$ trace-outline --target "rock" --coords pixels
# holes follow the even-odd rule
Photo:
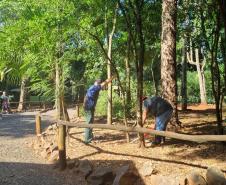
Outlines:
[[[57,129],[57,124],[52,124],[52,129],[55,130]]]
[[[197,172],[193,172],[189,174],[184,180],[182,185],[207,185],[207,184],[203,176],[202,176]]]
[[[155,172],[156,170],[155,171],[153,165],[150,161],[146,161],[148,162],[145,162],[141,168],[139,170],[140,175],[145,176],[149,176]]]
[[[40,154],[43,158],[47,158],[50,154],[50,152],[45,150],[45,148]]]
[[[48,161],[51,162],[57,161],[59,157],[59,152],[57,151],[53,151],[50,156]]]
[[[87,179],[88,184],[92,185],[96,185],[109,184],[111,185],[113,182],[115,175],[113,173],[112,169],[108,167],[100,167],[96,169],[88,178],[88,181]]]
[[[58,150],[58,146],[56,144],[52,144],[52,146],[51,144],[49,148],[51,152],[56,151]]]
[[[49,131],[53,130],[53,129],[52,125],[51,125],[47,127],[48,132]]]
[[[152,175],[151,178],[151,185],[180,185],[179,182],[176,182],[178,181],[174,179],[174,178],[162,176],[160,175]]]
[[[46,142],[45,142],[43,146],[44,149],[46,150],[50,149],[50,145],[51,147],[50,143]]]
[[[80,163],[79,159],[74,159],[75,167],[78,168]]]
[[[124,174],[119,178],[118,182],[114,181],[114,185],[135,185],[137,181],[139,178],[135,173],[131,172],[128,172]]]
[[[210,167],[207,169],[206,178],[208,185],[226,185],[226,179],[222,171],[219,169],[215,167]]]
[[[92,167],[89,161],[88,160],[84,160],[80,162],[78,169],[80,172],[84,174],[85,178],[86,178],[90,175],[92,171]]]
[[[70,160],[68,161],[67,162],[67,166],[70,170],[71,169],[75,167],[75,160]]]
[[[129,172],[129,165],[124,165],[126,166],[119,167],[116,171],[116,176],[113,182],[113,185],[133,185],[137,181],[139,177],[132,172]]]
[[[36,150],[40,149],[41,147],[41,145],[39,141],[38,140],[34,142],[33,148]]]

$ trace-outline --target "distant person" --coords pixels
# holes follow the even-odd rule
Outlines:
[[[2,118],[2,106],[3,102],[1,96],[0,97],[0,121]]]
[[[154,97],[144,97],[143,100],[143,124],[144,124],[148,116],[148,114],[150,114],[155,117],[155,123],[153,129],[160,131],[165,131],[168,123],[170,121],[173,111],[173,109],[170,103],[164,99],[160,97],[156,96],[152,96]],[[157,145],[161,143],[161,142],[165,142],[165,137],[161,136],[155,136],[155,138],[151,145]]]
[[[100,90],[106,85],[112,81],[114,77],[108,79],[103,82],[99,79],[95,81],[94,85],[93,85],[88,89],[84,99],[83,105],[85,113],[85,117],[87,124],[92,124],[94,120],[94,116],[95,108],[98,98]],[[93,138],[92,128],[85,128],[85,137],[84,142],[87,144],[91,142]]]
[[[5,91],[4,91],[1,97],[2,105],[2,112],[5,113],[9,113],[10,111],[9,104],[9,100],[8,96],[7,96]]]

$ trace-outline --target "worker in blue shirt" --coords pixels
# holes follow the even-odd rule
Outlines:
[[[108,79],[103,82],[99,79],[95,81],[95,83],[88,89],[84,99],[83,105],[85,114],[85,117],[87,124],[92,124],[94,120],[94,116],[95,108],[98,98],[100,90],[106,85],[112,81],[114,77]],[[91,142],[93,138],[92,128],[85,128],[85,137],[84,142],[87,144]]]

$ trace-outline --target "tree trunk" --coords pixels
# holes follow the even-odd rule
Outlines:
[[[137,70],[136,68],[137,72],[137,122],[140,127],[143,127],[142,118],[142,109],[143,85],[143,67],[144,61],[145,45],[143,33],[142,11],[143,5],[143,1],[139,0],[136,0],[135,2],[136,6],[135,10],[136,22],[136,30],[138,35],[139,47],[138,53]],[[140,139],[139,147],[143,148],[144,146],[145,148],[144,134],[139,134],[139,141]]]
[[[205,65],[206,61],[205,60],[205,56],[204,59],[201,64],[200,62],[199,51],[200,50],[196,48],[195,51],[195,63],[193,57],[193,52],[192,43],[190,40],[190,56],[187,52],[187,59],[189,63],[196,66],[196,68],[198,76],[199,82],[199,86],[200,94],[201,104],[207,104],[206,91],[205,81],[204,70]]]
[[[26,96],[26,88],[27,80],[29,80],[25,77],[22,77],[22,79],[20,89],[20,95],[19,104],[17,110],[20,111],[24,110],[25,103],[24,103]]]
[[[217,17],[217,23],[216,30],[214,35],[214,39],[213,46],[211,50],[211,68],[212,86],[213,94],[215,99],[216,113],[217,122],[218,128],[218,134],[222,135],[224,132],[224,130],[222,124],[222,108],[221,95],[222,97],[221,90],[222,92],[221,85],[220,72],[218,63],[217,58],[218,48],[220,33],[220,23],[219,14]]]
[[[111,81],[108,85],[108,96],[107,101],[108,99],[107,114],[107,124],[112,124],[112,84]],[[110,63],[108,60],[107,73],[108,78],[111,78],[111,70],[112,72]],[[109,54],[109,52],[107,53]],[[109,57],[109,55],[107,56]]]
[[[178,122],[177,101],[177,95],[176,74],[176,25],[177,5],[177,1],[175,0],[164,0],[162,4],[162,26],[161,47],[161,74],[162,90],[162,94],[163,98],[164,98],[170,102],[173,108],[173,113],[171,121],[174,125],[179,123]]]
[[[201,72],[201,67],[199,57],[199,51],[196,47],[195,51],[196,65],[198,75],[199,81],[200,94],[201,104],[205,104],[207,103],[206,98],[206,93],[205,86],[204,82],[205,82],[204,72],[202,70]]]
[[[184,45],[182,49],[182,72],[181,83],[182,81],[181,85],[181,89],[182,101],[181,107],[183,111],[187,110],[187,64],[186,49],[186,44],[184,41]]]
[[[130,59],[131,43],[130,35],[129,33],[127,44],[127,51],[125,59],[125,63],[126,71],[125,69],[126,79],[126,103],[128,107],[130,107],[131,99],[131,93],[130,89],[131,83],[130,66]]]
[[[107,16],[106,14],[105,21],[107,33],[108,39],[107,45],[108,44],[107,61],[107,74],[108,78],[111,78],[112,74],[112,68],[111,64],[112,56],[112,45],[113,37],[115,30],[116,25],[117,13],[118,5],[116,5],[115,12],[113,19],[113,24],[112,29],[110,34],[108,36],[108,27]],[[110,83],[112,82],[108,83],[108,100],[107,117],[107,124],[112,124],[112,83]]]
[[[221,42],[221,46],[222,54],[224,62],[224,81],[225,91],[226,89],[226,44],[225,46],[226,38],[226,1],[224,0],[219,0],[219,3],[221,12],[221,16],[224,23],[224,40],[222,37]]]
[[[152,60],[151,65],[151,76],[153,81],[155,94],[157,96],[158,95],[158,91],[157,84],[155,80],[155,77],[153,69],[154,60]]]
[[[69,121],[69,117],[66,106],[64,100],[64,84],[62,84],[62,80],[63,81],[61,78],[62,74],[60,66],[57,61],[55,64],[55,71],[56,69],[55,78],[55,83],[56,87],[55,92],[55,103],[57,114],[57,119]]]
[[[221,50],[224,63],[224,87],[226,91],[226,49],[225,45],[226,39],[222,39],[221,42]]]

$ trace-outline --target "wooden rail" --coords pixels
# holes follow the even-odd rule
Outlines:
[[[116,130],[126,132],[149,133],[147,134],[154,135],[165,136],[165,137],[188,141],[200,143],[209,142],[217,142],[226,141],[226,135],[193,135],[181,134],[172,132],[164,131],[151,130],[146,128],[120,126],[100,124],[85,124],[85,121],[84,123],[78,122],[76,123],[59,120],[55,122],[59,123],[58,124],[58,141],[59,159],[60,169],[62,170],[66,168],[66,138],[66,126],[72,127],[85,128],[94,128],[105,129]],[[39,112],[36,116],[36,133],[38,136],[41,132],[41,117]]]
[[[59,120],[57,124],[62,125],[75,127],[84,128],[95,128],[106,129],[122,131],[126,132],[130,132],[147,133],[154,136],[155,135],[157,135],[175,139],[188,141],[200,143],[209,142],[217,142],[226,141],[226,135],[195,135],[181,134],[167,131],[163,131],[151,130],[146,128],[136,127],[117,126],[113,125],[97,124],[90,124],[78,123],[74,123],[63,121]]]
[[[113,125],[95,124],[74,123],[60,120],[56,122],[59,124],[58,133],[60,137],[58,138],[59,158],[60,166],[61,170],[65,169],[66,167],[66,147],[65,142],[66,138],[65,131],[66,126],[76,127],[83,128],[95,128],[106,129],[122,131],[126,132],[130,132],[147,133],[151,135],[155,135],[164,136],[170,138],[200,143],[209,142],[215,142],[226,141],[226,135],[193,135],[181,134],[172,132],[164,131],[151,130],[146,128],[135,127],[117,126]]]

